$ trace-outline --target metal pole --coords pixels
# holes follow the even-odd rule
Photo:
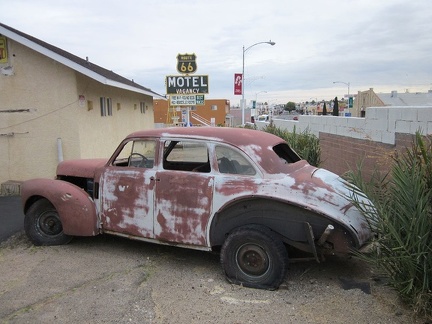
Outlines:
[[[333,84],[340,83],[347,85],[348,89],[348,95],[347,93],[348,98],[347,99],[347,104],[348,110],[349,112],[349,101],[350,95],[349,97],[350,89],[350,82],[334,81]]]
[[[270,40],[271,41],[259,42],[254,44],[250,46],[245,49],[245,47],[243,44],[242,63],[242,99],[241,103],[242,115],[242,126],[246,125],[245,124],[245,101],[244,97],[245,85],[244,66],[245,58],[245,52],[251,48],[252,47],[261,44],[268,44],[272,46],[275,45],[275,42],[273,42]]]
[[[242,99],[241,103],[242,115],[242,126],[246,125],[245,124],[245,104],[244,93],[245,81],[244,83],[245,78],[244,74],[245,56],[245,48],[243,44],[242,66]]]

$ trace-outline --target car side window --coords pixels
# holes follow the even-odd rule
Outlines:
[[[207,173],[211,171],[207,144],[203,142],[193,141],[166,141],[165,146],[163,160],[163,168],[167,170],[189,171],[196,172],[203,172]]]
[[[246,158],[238,152],[228,147],[224,146],[216,146],[215,150],[218,163],[219,171],[221,173],[235,174],[246,175],[255,175],[256,171],[254,168]]]
[[[148,168],[153,168],[155,159],[156,143],[154,140],[137,140],[135,141],[131,141],[125,144],[125,145],[115,160],[113,164],[117,166],[129,167]]]

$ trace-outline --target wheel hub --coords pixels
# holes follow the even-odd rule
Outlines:
[[[48,235],[57,235],[61,233],[62,231],[62,226],[61,222],[56,213],[48,212],[46,212],[41,215],[37,224],[38,228],[39,229],[41,233]]]
[[[267,255],[263,248],[259,246],[251,244],[246,244],[238,249],[237,258],[237,262],[241,270],[248,275],[255,276],[259,276],[264,275],[267,271],[269,267],[269,260]]]

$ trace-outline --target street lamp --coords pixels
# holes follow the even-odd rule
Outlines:
[[[333,84],[340,83],[347,85],[348,89],[348,98],[349,100],[350,87],[350,83],[348,82],[336,81],[334,82],[333,83]]]
[[[263,93],[267,93],[267,91],[260,91],[256,93],[255,94],[255,99],[257,102],[257,98],[258,94]]]
[[[257,100],[258,94],[263,93],[267,93],[267,91],[260,91],[256,93],[255,94],[255,112],[253,117],[255,118],[257,114],[256,113],[256,112],[258,108],[258,102]],[[258,110],[258,114],[260,111],[261,110]]]
[[[350,94],[349,96],[350,90],[350,82],[335,81],[334,83],[333,81],[333,84],[340,83],[347,85],[348,89],[348,93],[347,96],[348,96],[347,100],[348,100],[347,102],[348,112],[350,107],[349,105],[350,99]]]
[[[242,64],[242,99],[241,103],[242,107],[242,126],[246,125],[245,124],[245,101],[244,97],[245,85],[245,76],[244,72],[245,52],[249,50],[251,48],[257,45],[262,44],[268,44],[272,46],[275,45],[275,42],[274,42],[270,40],[270,41],[259,42],[252,45],[246,48],[245,47],[243,44],[243,54],[242,59],[243,57]]]

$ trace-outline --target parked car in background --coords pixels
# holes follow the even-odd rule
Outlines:
[[[265,114],[264,115],[260,115],[257,117],[257,121],[264,122],[269,122],[270,120],[269,115]]]
[[[66,244],[75,236],[92,236],[102,234],[112,234],[148,242],[209,251],[218,251],[226,277],[230,282],[256,288],[275,289],[284,281],[289,260],[288,250],[294,248],[319,261],[322,254],[348,254],[351,249],[359,249],[366,244],[371,234],[365,220],[358,210],[347,200],[350,190],[342,179],[329,171],[311,166],[297,155],[283,139],[268,133],[241,128],[196,127],[142,130],[131,134],[124,139],[109,159],[77,160],[64,161],[58,165],[56,179],[34,179],[23,182],[22,195],[25,217],[25,232],[35,245],[51,245]]]

